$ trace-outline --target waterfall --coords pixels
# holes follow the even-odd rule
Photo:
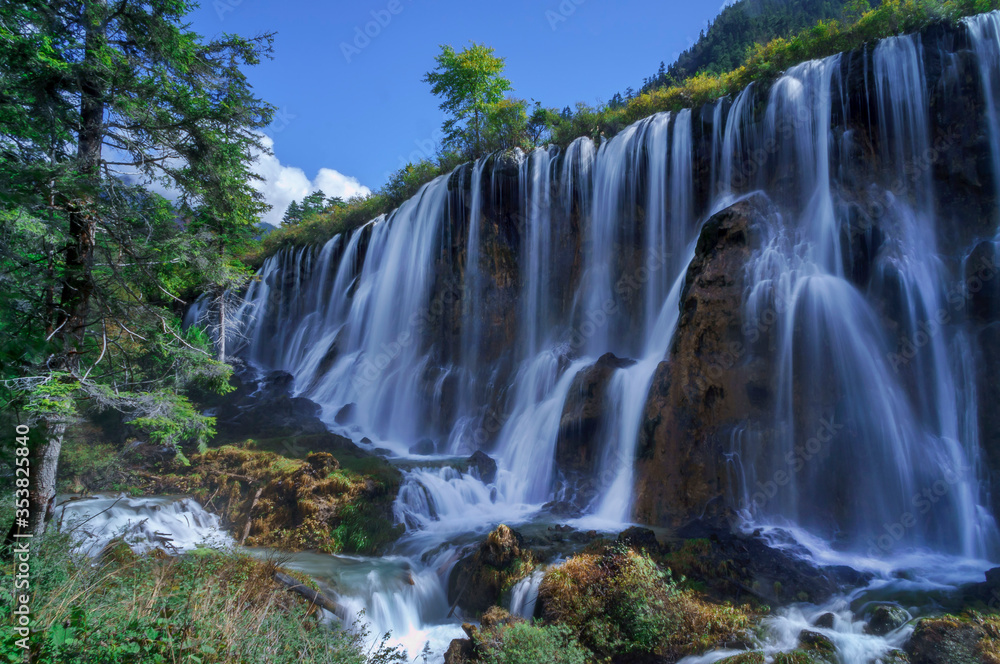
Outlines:
[[[239,314],[247,341],[242,353],[254,366],[293,373],[296,394],[317,401],[330,428],[357,441],[365,437],[407,462],[394,516],[408,528],[402,550],[436,552],[502,521],[514,525],[570,503],[568,521],[582,528],[619,529],[633,519],[636,453],[653,383],[680,328],[687,274],[705,220],[752,194],[768,201],[773,212],[754,220],[750,256],[744,271],[742,320],[762,338],[738,353],[737,366],[757,362],[769,368],[774,393],[719,444],[730,456],[735,480],[729,504],[752,528],[784,528],[802,541],[834,542],[857,555],[886,560],[920,548],[966,557],[984,557],[996,550],[996,527],[989,510],[979,420],[990,408],[977,384],[978,330],[959,288],[979,242],[995,242],[1000,213],[982,237],[947,227],[952,202],[935,176],[941,81],[958,58],[934,58],[921,35],[885,39],[875,47],[792,66],[774,82],[754,84],[703,109],[660,113],[638,121],[598,144],[583,137],[566,146],[491,155],[434,180],[397,210],[317,247],[285,249],[267,259],[246,292]],[[1000,12],[965,21],[982,90],[962,90],[982,106],[995,192],[1000,190]],[[455,458],[482,449],[498,462],[498,474],[489,484]],[[569,431],[588,463],[570,469],[558,455]],[[380,621],[412,631],[422,618],[386,610]],[[528,613],[534,580],[517,585],[517,612]],[[591,412],[583,424],[569,407],[585,390]],[[388,606],[396,588],[358,601]],[[411,446],[427,437],[436,453],[410,454]],[[204,299],[186,317],[189,324],[208,315]],[[433,613],[441,602],[429,596],[411,599]],[[429,578],[442,578],[440,561]]]
[[[994,192],[1000,193],[1000,149],[996,149],[1000,142],[1000,84],[1000,10],[964,19],[978,59],[985,105],[985,118],[993,148],[991,152],[991,163],[994,182]]]
[[[60,496],[56,518],[61,529],[72,534],[79,550],[89,556],[97,556],[114,538],[121,538],[139,552],[160,548],[170,553],[180,553],[200,546],[225,547],[234,545],[234,540],[221,528],[219,518],[203,509],[195,500],[187,498],[133,498],[122,495],[117,497],[107,496],[95,496],[68,500]]]

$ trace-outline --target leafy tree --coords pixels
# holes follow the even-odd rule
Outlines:
[[[27,0],[0,5],[0,188],[0,272],[2,276],[0,369],[5,407],[31,426],[32,442],[29,524],[19,530],[43,533],[53,500],[58,459],[66,427],[83,408],[119,409],[155,438],[170,442],[203,442],[213,422],[192,409],[180,393],[194,383],[224,391],[229,369],[213,360],[198,332],[183,333],[175,313],[181,294],[206,282],[226,284],[246,272],[233,253],[253,238],[258,215],[267,208],[253,186],[252,155],[265,152],[259,131],[269,123],[274,109],[254,96],[242,70],[270,54],[271,35],[248,39],[230,35],[207,43],[186,27],[185,16],[196,4],[180,0]],[[141,183],[156,180],[177,193],[176,205],[148,191]]]
[[[511,82],[502,76],[505,66],[504,59],[494,56],[494,49],[481,44],[473,44],[457,53],[451,46],[443,46],[440,54],[436,58],[437,68],[426,74],[423,81],[431,84],[433,94],[444,99],[439,107],[450,116],[443,124],[446,147],[462,152],[469,158],[475,158],[487,152],[489,135],[498,136],[504,133],[497,125],[508,121],[513,110],[509,104],[503,105],[505,94],[512,90]]]

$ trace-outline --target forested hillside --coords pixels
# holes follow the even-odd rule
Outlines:
[[[698,40],[671,64],[661,63],[659,72],[644,80],[639,93],[681,82],[700,72],[718,74],[733,70],[743,63],[750,48],[755,44],[762,44],[779,37],[788,37],[823,20],[849,18],[855,18],[870,6],[878,6],[878,0],[870,3],[856,0],[742,0],[726,7],[701,35]],[[624,94],[615,95],[612,103],[622,103],[636,93],[630,89]]]

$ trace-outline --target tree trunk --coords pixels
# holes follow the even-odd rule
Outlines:
[[[226,292],[224,289],[219,299],[219,332],[218,336],[219,356],[219,362],[226,363],[226,357],[227,317],[226,308]]]
[[[52,421],[39,421],[35,426],[39,428],[42,439],[32,453],[33,461],[31,468],[32,485],[29,495],[31,510],[29,517],[29,532],[36,537],[44,534],[46,525],[53,515],[54,500],[56,495],[56,475],[59,457],[67,423],[63,420]]]
[[[80,192],[65,202],[68,212],[68,238],[64,254],[64,278],[58,304],[48,315],[49,333],[59,347],[46,364],[48,371],[77,377],[90,315],[90,302],[94,287],[92,271],[96,239],[96,218],[93,206],[100,170],[104,132],[105,98],[107,87],[106,75],[102,63],[102,53],[106,40],[105,18],[107,11],[106,0],[94,0],[84,4],[85,54],[80,69],[80,127],[77,139],[77,172],[83,186]],[[42,534],[51,515],[59,457],[67,423],[66,416],[39,417],[35,425],[41,438],[34,451],[29,490],[30,529],[33,534]]]

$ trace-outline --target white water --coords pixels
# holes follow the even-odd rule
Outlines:
[[[250,341],[244,354],[263,368],[289,370],[295,377],[296,392],[320,403],[330,428],[358,440],[364,435],[403,458],[422,437],[434,440],[442,457],[484,449],[500,464],[495,483],[437,464],[408,471],[394,512],[409,531],[399,546],[416,576],[429,584],[418,591],[387,585],[378,566],[358,601],[413,648],[448,623],[432,585],[444,586],[454,541],[470,541],[496,524],[528,522],[550,501],[573,493],[555,457],[561,419],[575,377],[607,352],[636,361],[613,373],[604,391],[597,466],[590,479],[598,491],[573,526],[615,531],[632,520],[635,449],[655,368],[665,359],[678,322],[680,295],[702,221],[755,190],[767,195],[780,213],[759,223],[761,242],[747,268],[746,320],[766,321],[767,347],[777,380],[775,412],[734,432],[731,453],[741,486],[731,500],[749,527],[785,527],[820,560],[834,559],[828,541],[853,551],[852,564],[881,570],[912,569],[928,549],[945,558],[926,577],[995,554],[997,529],[986,505],[978,436],[972,332],[959,321],[918,342],[957,279],[953,257],[941,255],[932,170],[917,163],[931,144],[928,78],[921,40],[904,36],[879,43],[865,63],[873,117],[851,118],[842,55],[791,67],[766,93],[753,86],[711,108],[709,125],[691,111],[658,114],[632,125],[601,145],[579,138],[562,153],[553,148],[484,159],[433,181],[397,211],[319,249],[286,250],[266,260],[242,310]],[[983,83],[994,176],[1000,191],[1000,119],[995,98],[1000,90],[1000,13],[967,20]],[[845,613],[831,634],[844,662],[866,662],[896,643],[863,635]],[[855,174],[851,169],[852,126],[874,127],[880,172]],[[774,620],[769,650],[785,649],[814,612],[840,607],[791,608]],[[871,256],[871,277],[861,282],[852,271],[857,232],[872,244],[876,225],[887,235]],[[497,319],[490,305],[507,286],[517,291],[516,306]],[[517,274],[494,274],[498,249],[516,256]],[[506,325],[514,332],[508,348],[491,349],[485,340]],[[710,183],[695,169],[698,151],[710,144]],[[849,206],[869,202],[872,218],[852,223]],[[518,611],[527,611],[533,580],[517,588]],[[357,405],[353,421],[336,423],[335,416],[348,404]],[[446,328],[455,305],[461,312],[458,335]],[[464,258],[450,256],[453,236],[463,238]],[[503,247],[486,241],[499,228]],[[864,186],[844,184],[852,177],[865,178]],[[202,306],[188,320],[208,314]]]
[[[230,546],[235,542],[220,526],[218,517],[206,511],[193,499],[182,497],[133,498],[122,495],[117,497],[102,496],[74,499],[60,497],[58,502],[62,505],[56,511],[56,520],[64,531],[72,532],[80,551],[90,556],[97,556],[113,538],[122,538],[137,551],[159,548],[171,553],[186,552],[199,546],[220,547]]]

